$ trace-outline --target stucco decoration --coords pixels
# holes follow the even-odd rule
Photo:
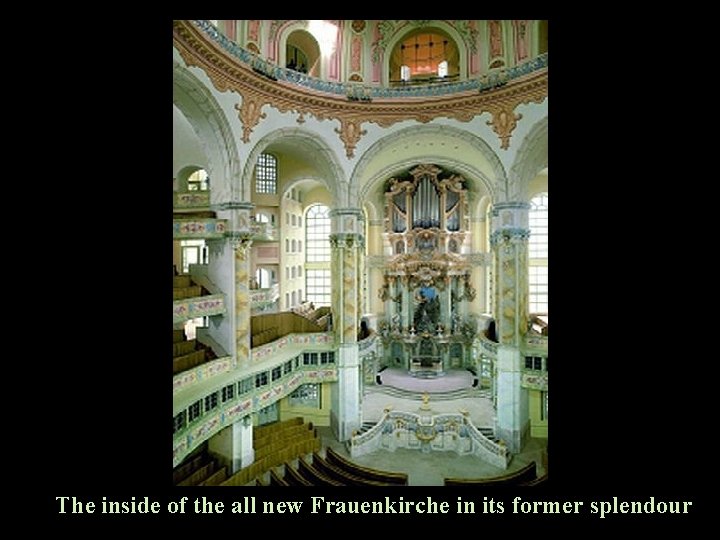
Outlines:
[[[365,133],[361,123],[371,122],[385,128],[402,121],[412,119],[422,123],[441,117],[467,122],[486,111],[492,115],[491,125],[502,141],[502,148],[507,149],[514,129],[520,117],[513,112],[520,103],[540,103],[547,97],[547,68],[530,69],[495,86],[481,86],[480,91],[461,91],[444,95],[436,86],[427,90],[413,88],[411,93],[386,98],[384,94],[365,100],[348,99],[344,84],[320,81],[319,89],[306,87],[304,78],[294,84],[290,79],[278,80],[273,73],[286,77],[288,73],[264,60],[258,66],[246,64],[233,56],[192,21],[174,21],[174,44],[187,65],[202,68],[219,91],[233,90],[242,96],[242,105],[237,107],[243,124],[243,141],[248,142],[253,129],[263,117],[262,107],[268,104],[282,113],[312,114],[318,119],[336,119],[340,121],[340,129],[336,131],[345,145],[347,157],[353,158],[355,146]],[[338,89],[344,89],[344,94],[337,93]],[[481,83],[468,81],[468,85]]]

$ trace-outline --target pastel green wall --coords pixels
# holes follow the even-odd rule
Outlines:
[[[541,438],[548,438],[548,422],[547,418],[541,420],[542,404],[542,392],[535,390],[528,390],[529,412],[531,430],[530,437]]]

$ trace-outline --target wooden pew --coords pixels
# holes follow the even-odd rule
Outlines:
[[[305,461],[304,457],[300,457],[298,460],[298,472],[313,485],[318,486],[344,486],[346,485],[323,474]]]
[[[408,475],[404,473],[399,473],[383,471],[365,467],[350,461],[329,447],[326,447],[326,460],[330,463],[340,468],[353,475],[394,485],[408,485]]]
[[[285,471],[284,480],[288,486],[312,486],[313,484],[305,478],[298,473],[289,463],[285,463]]]
[[[444,486],[517,486],[537,478],[537,471],[536,464],[534,461],[529,464],[514,472],[505,475],[493,477],[473,479],[457,478],[444,478]]]
[[[270,472],[270,486],[288,486],[290,485],[285,479],[278,476],[275,470],[271,469]]]
[[[398,484],[390,484],[353,475],[339,468],[325,460],[318,452],[313,452],[313,467],[321,473],[328,477],[348,486],[375,486],[379,487],[394,486]]]

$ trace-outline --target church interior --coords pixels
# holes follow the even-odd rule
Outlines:
[[[234,486],[541,485],[548,477],[548,24],[546,20],[177,20],[173,22],[173,272],[172,465],[172,482],[179,486]]]

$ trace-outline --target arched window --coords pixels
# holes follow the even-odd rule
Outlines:
[[[389,59],[390,77],[390,83],[425,82],[432,82],[438,78],[444,78],[459,75],[459,53],[455,42],[443,31],[439,29],[423,29],[411,32],[407,35],[394,47]]]
[[[255,171],[255,175],[256,193],[260,193],[275,194],[277,191],[277,159],[271,154],[262,153],[258,158],[258,160]]]
[[[329,237],[331,230],[329,208],[324,205],[314,205],[309,208],[305,217],[306,249],[305,281],[306,285],[305,292],[306,301],[312,302],[317,306],[329,306],[331,302],[331,282],[330,265],[331,255]]]
[[[203,169],[199,169],[191,174],[188,178],[187,183],[188,191],[207,191],[209,186],[209,178],[207,172]]]
[[[322,205],[313,205],[308,211],[306,217],[306,262],[330,262],[330,249],[329,236],[331,231],[330,226],[329,207]]]
[[[544,192],[537,195],[530,201],[531,207],[529,214],[530,237],[529,242],[529,313],[548,313],[548,193]]]

